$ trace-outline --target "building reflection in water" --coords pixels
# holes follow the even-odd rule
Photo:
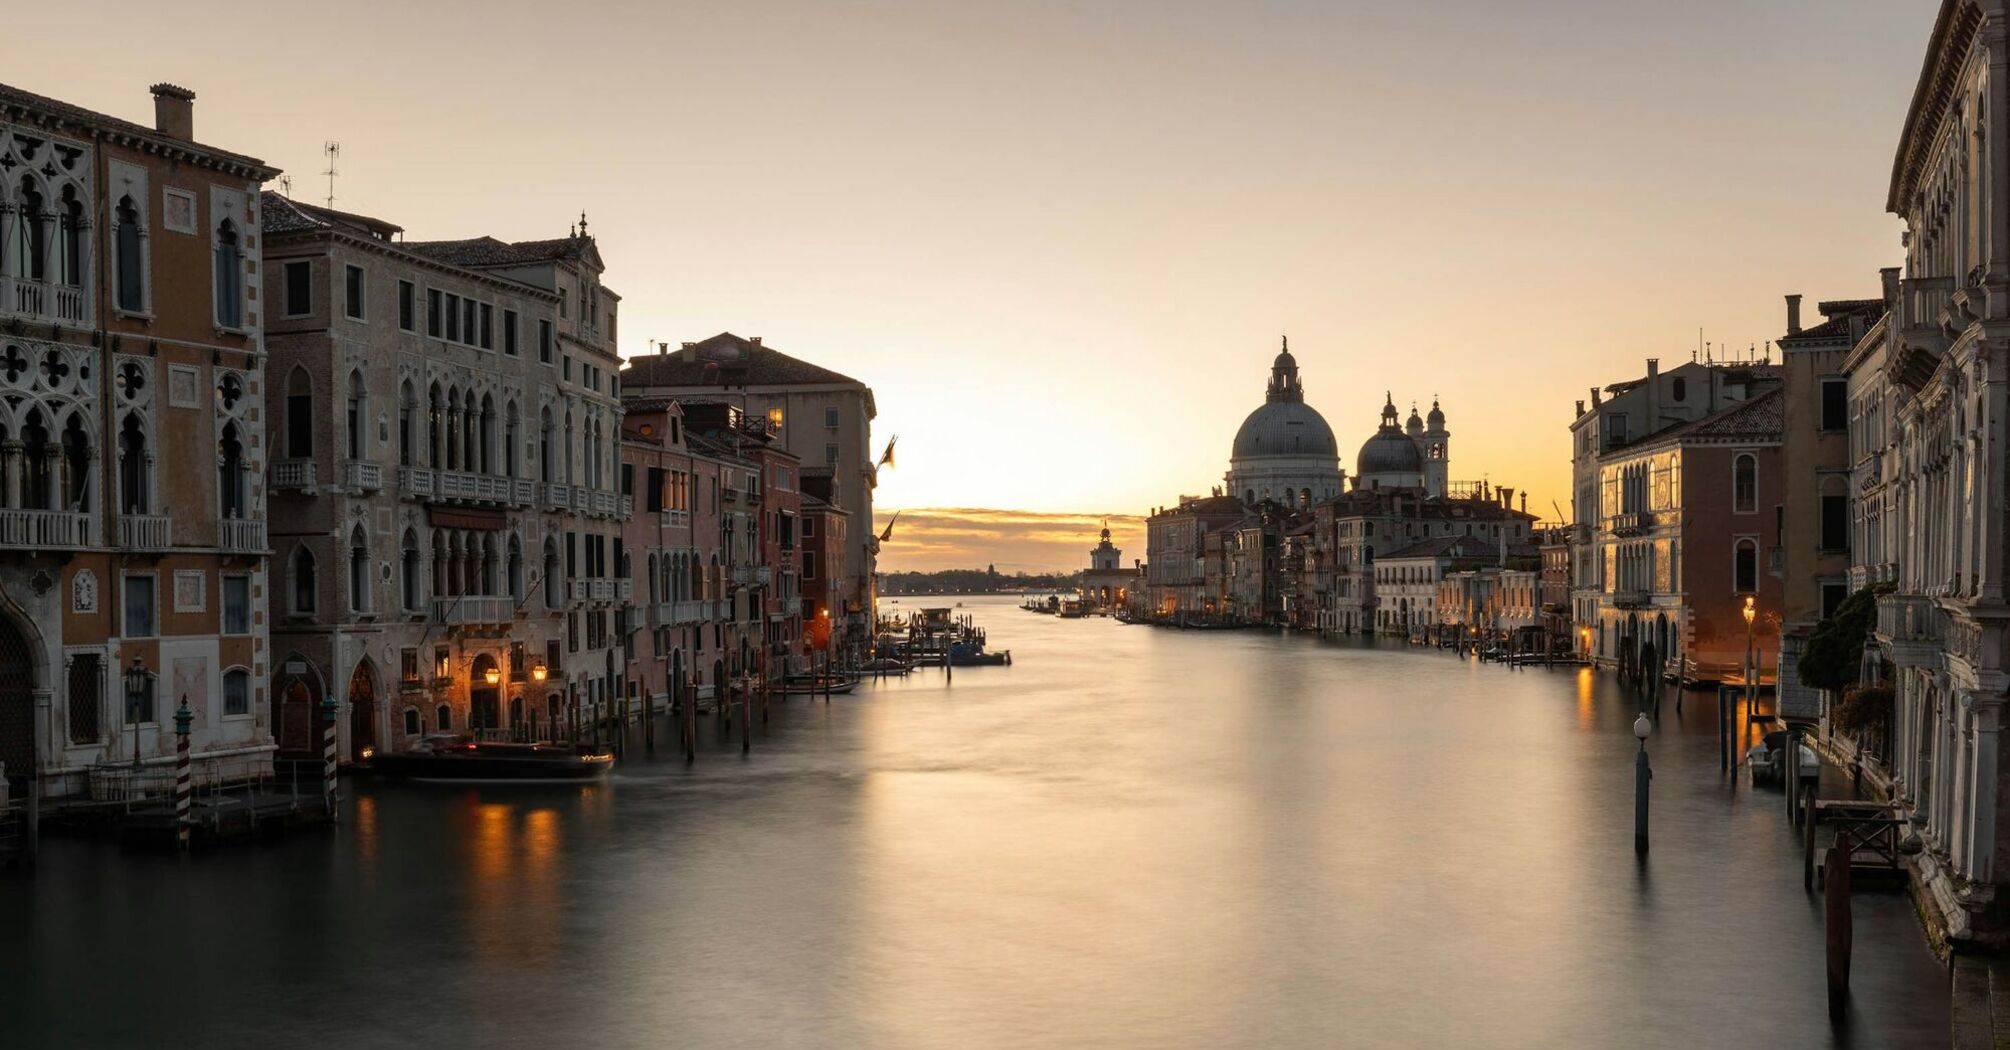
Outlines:
[[[563,837],[557,812],[546,806],[521,813],[515,805],[472,800],[468,832],[469,854],[464,891],[466,912],[462,926],[477,965],[543,963],[555,960],[561,948],[558,917],[563,914],[561,853]]]
[[[1596,678],[1594,671],[1588,667],[1580,667],[1577,673],[1575,684],[1577,703],[1577,726],[1580,731],[1588,732],[1595,728],[1595,719],[1597,708],[1595,692]]]
[[[367,883],[374,884],[377,870],[379,835],[377,803],[374,796],[358,793],[353,807],[357,861],[362,877]]]

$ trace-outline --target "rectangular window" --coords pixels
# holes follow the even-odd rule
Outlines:
[[[417,683],[421,681],[418,663],[418,649],[408,647],[400,650],[400,669],[401,681],[407,683]]]
[[[428,305],[428,335],[434,338],[444,338],[443,321],[443,293],[436,289],[428,289],[427,301]]]
[[[538,323],[538,341],[539,359],[541,363],[550,364],[552,359],[552,350],[553,336],[552,323],[547,319],[540,319]]]
[[[225,634],[240,635],[251,633],[250,601],[250,577],[246,575],[224,575],[221,582],[222,618],[221,632]]]
[[[1821,588],[1821,618],[1826,619],[1832,618],[1839,607],[1847,597],[1847,588],[1845,584],[1839,583],[1822,583]]]
[[[364,272],[361,267],[350,265],[345,267],[345,313],[348,318],[359,320],[365,320],[365,287]]]
[[[1605,428],[1606,446],[1610,448],[1625,444],[1628,440],[1629,429],[1627,416],[1623,414],[1613,414],[1606,417]]]
[[[805,550],[802,555],[802,574],[807,580],[817,577],[816,564],[816,555],[814,551]]]
[[[459,296],[449,293],[444,296],[445,338],[450,341],[457,342],[461,341],[461,301]]]
[[[802,536],[806,540],[814,538],[816,534],[816,529],[817,519],[813,518],[805,517],[802,522]]]
[[[826,428],[835,429],[839,426],[839,409],[834,406],[827,406],[824,412],[824,424]]]
[[[1843,495],[1822,495],[1820,505],[1820,548],[1825,551],[1842,551],[1848,548],[1848,522],[1847,497]]]
[[[398,285],[398,324],[400,329],[407,332],[415,330],[416,319],[415,286],[412,281],[399,280]]]
[[[555,639],[547,640],[547,674],[555,673],[562,667],[560,643]]]
[[[478,320],[477,316],[478,306],[474,300],[463,299],[462,304],[462,325],[464,341],[472,345],[477,343]]]
[[[526,680],[528,672],[528,666],[524,644],[520,642],[512,642],[509,651],[509,680],[518,682]]]
[[[480,334],[479,345],[484,349],[493,349],[493,306],[488,303],[480,303],[479,308],[479,328]]]
[[[97,742],[101,737],[101,692],[103,687],[102,658],[99,653],[77,653],[70,656],[68,691],[69,737],[72,744],[87,744]]]
[[[142,638],[155,636],[155,578],[150,575],[128,575],[123,578],[123,636],[130,638]]]
[[[826,444],[825,451],[825,462],[829,465],[837,465],[839,458],[839,447],[836,443]]]
[[[1842,431],[1847,429],[1847,389],[1846,380],[1842,378],[1826,378],[1821,381],[1821,411],[1820,428],[1824,431]]]
[[[505,309],[503,313],[503,348],[505,353],[510,356],[517,356],[519,352],[518,337],[518,313],[514,310]]]
[[[303,260],[287,261],[284,266],[284,312],[287,317],[298,317],[310,314],[312,310],[311,293],[311,262]]]
[[[572,365],[572,358],[568,355],[561,355],[561,368],[562,380],[567,381],[571,381],[573,372]]]
[[[646,511],[659,512],[665,509],[664,502],[664,470],[655,466],[647,469],[646,482]],[[624,475],[628,468],[624,464]]]

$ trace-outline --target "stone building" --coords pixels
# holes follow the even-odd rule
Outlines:
[[[630,397],[623,402],[622,474],[634,492],[634,511],[624,527],[624,541],[634,576],[630,589],[641,610],[634,618],[627,654],[628,692],[646,700],[646,710],[666,709],[678,690],[695,685],[701,698],[712,697],[721,681],[713,669],[723,654],[724,592],[720,584],[723,561],[720,476],[725,463],[697,452],[687,438],[682,406],[667,399]]]
[[[1886,207],[1905,222],[1903,279],[1886,278],[1888,317],[1861,340],[1846,362],[1862,547],[1853,557],[1852,576],[1862,581],[1889,574],[1896,591],[1879,599],[1876,641],[1896,689],[1890,749],[1891,791],[1925,847],[1914,863],[1919,898],[1930,924],[1957,942],[2002,942],[2010,922],[2001,886],[2005,869],[2000,744],[2006,676],[2006,477],[2010,471],[2010,272],[2010,204],[1995,194],[2010,161],[2010,13],[2003,0],[1943,0],[1897,149]]]
[[[1825,320],[1808,328],[1801,325],[1801,295],[1788,295],[1786,333],[1778,341],[1783,379],[1782,494],[1780,559],[1773,568],[1781,577],[1781,608],[1771,611],[1780,617],[1776,689],[1783,717],[1811,721],[1821,716],[1820,694],[1800,683],[1797,666],[1803,644],[1822,619],[1832,614],[1849,593],[1851,465],[1848,446],[1849,401],[1843,360],[1884,313],[1883,299],[1826,301],[1817,305]]]
[[[1099,543],[1090,552],[1091,566],[1083,573],[1080,587],[1084,600],[1098,610],[1114,611],[1127,605],[1131,591],[1139,584],[1139,570],[1135,567],[1125,567],[1122,563],[1122,551],[1113,545],[1109,528],[1106,523],[1100,533]]]
[[[82,794],[97,770],[173,761],[173,712],[184,701],[192,711],[191,744],[200,780],[269,769],[272,733],[266,683],[274,665],[268,646],[263,401],[266,372],[263,298],[256,292],[262,251],[260,185],[278,172],[258,160],[195,141],[192,92],[162,83],[153,87],[154,122],[144,126],[0,84],[0,741],[1,791],[45,795]],[[123,684],[136,659],[151,676],[135,695]]]
[[[275,732],[282,750],[312,751],[314,718],[324,696],[337,698],[344,755],[405,746],[424,733],[553,734],[597,716],[620,689],[620,611],[630,597],[620,526],[631,506],[616,484],[620,410],[615,384],[615,296],[599,286],[602,266],[591,238],[579,229],[561,240],[508,244],[492,239],[412,243],[391,223],[266,195],[268,262],[262,280],[273,360],[264,417],[274,422],[270,512],[279,585],[273,591]]]
[[[1345,478],[1338,464],[1336,440],[1323,417],[1306,403],[1298,367],[1286,344],[1274,360],[1264,402],[1248,415],[1234,438],[1225,491],[1252,508],[1265,500],[1300,509],[1342,492]]]
[[[1216,495],[1207,497],[1183,496],[1175,507],[1157,509],[1147,520],[1147,554],[1144,584],[1147,595],[1147,610],[1155,615],[1168,616],[1209,611],[1211,595],[1218,598],[1219,588],[1208,588],[1206,546],[1209,535],[1241,521],[1249,513],[1237,497]]]
[[[1325,633],[1373,633],[1386,622],[1377,582],[1378,552],[1397,551],[1427,539],[1457,536],[1472,537],[1491,544],[1523,545],[1531,538],[1534,516],[1511,506],[1512,489],[1481,486],[1465,489],[1466,495],[1440,498],[1425,495],[1422,487],[1356,488],[1345,495],[1315,507],[1311,558],[1330,579],[1327,603],[1312,626]]]
[[[841,645],[860,656],[868,643],[874,608],[873,586],[877,546],[872,509],[878,466],[872,446],[871,423],[877,412],[871,389],[861,381],[766,346],[760,338],[721,333],[704,340],[630,359],[622,374],[623,388],[636,395],[730,401],[749,417],[768,418],[782,448],[797,458],[804,474],[830,477],[834,505],[842,507],[848,517],[845,557],[836,578],[842,599]]]
[[[806,472],[802,477],[802,531],[801,582],[806,640],[811,647],[824,653],[842,655],[845,594],[843,568],[849,547],[850,513],[842,506],[831,475],[823,472]]]

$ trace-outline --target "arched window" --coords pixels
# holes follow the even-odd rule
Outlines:
[[[492,452],[495,434],[495,410],[492,397],[485,393],[481,399],[476,446],[479,452],[479,464],[470,463],[471,469],[477,469],[484,474],[492,474]]]
[[[1756,477],[1757,471],[1756,456],[1749,453],[1742,453],[1735,456],[1733,465],[1734,501],[1734,513],[1755,513],[1757,509]]]
[[[367,400],[363,377],[360,370],[352,370],[349,379],[349,388],[346,401],[347,454],[350,459],[357,460],[365,458],[367,418]]]
[[[219,447],[218,469],[219,513],[224,519],[241,519],[246,517],[245,482],[243,447],[237,425],[234,421],[225,425]]]
[[[116,210],[115,265],[117,284],[117,304],[122,311],[137,312],[144,310],[144,267],[142,237],[143,232],[137,207],[129,194],[121,198]]]
[[[553,461],[555,454],[554,440],[555,430],[552,414],[548,406],[540,410],[540,448],[539,452],[540,468],[540,480],[547,483],[555,481]]]
[[[58,274],[60,282],[71,287],[81,287],[84,279],[85,229],[84,208],[75,186],[67,186],[63,189],[58,220],[59,227],[57,245],[60,256]]]
[[[514,603],[521,604],[526,595],[525,587],[524,562],[521,540],[513,534],[509,540],[507,572],[508,576],[508,594]]]
[[[1755,593],[1758,588],[1758,547],[1756,540],[1744,538],[1737,541],[1734,552],[1734,588],[1736,592],[1743,594]]]
[[[513,478],[519,476],[519,464],[518,460],[521,438],[519,413],[517,404],[513,399],[507,402],[505,409],[505,425],[503,454],[502,458],[505,476]]]
[[[24,175],[19,185],[17,204],[20,218],[15,222],[16,235],[13,256],[16,261],[16,275],[36,281],[45,280],[47,275],[47,241],[45,200],[32,177]]]
[[[440,386],[436,382],[429,387],[427,413],[428,439],[428,466],[437,469],[442,467],[445,462],[443,451],[443,401]]]
[[[401,587],[402,607],[407,610],[419,610],[422,600],[422,574],[423,570],[417,536],[413,530],[408,528],[404,534],[401,546]]]
[[[66,421],[61,440],[66,484],[62,493],[65,506],[73,512],[90,511],[91,437],[86,430],[79,413],[73,411]]]
[[[299,613],[312,613],[317,607],[317,589],[316,566],[311,552],[306,546],[297,547],[292,563],[292,610]]]
[[[242,257],[236,226],[232,220],[226,219],[219,226],[216,233],[214,276],[214,285],[216,304],[216,321],[222,328],[236,329],[242,327],[243,309]]]
[[[572,413],[569,408],[565,414],[562,455],[562,461],[565,484],[575,484],[574,463],[574,425]]]
[[[119,509],[121,514],[141,515],[151,513],[148,486],[148,459],[147,440],[144,428],[137,413],[129,413],[124,417],[119,436]]]
[[[558,610],[563,606],[562,583],[559,573],[559,557],[555,541],[547,536],[545,543],[543,561],[543,580],[544,602],[548,609]]]
[[[369,553],[367,539],[362,528],[359,524],[352,531],[350,539],[349,566],[349,607],[352,612],[366,612],[370,609],[369,594]]]
[[[657,574],[657,556],[652,552],[647,555],[646,562],[646,567],[648,578],[648,600],[651,605],[656,604],[659,600],[659,590]]]
[[[445,413],[445,468],[451,470],[459,470],[461,465],[461,400],[458,388],[451,386],[447,390]]]
[[[404,709],[403,716],[404,731],[407,736],[418,736],[421,732],[421,718],[419,710],[415,707],[408,707]]]
[[[312,458],[314,424],[311,380],[304,367],[296,365],[288,375],[286,397],[286,430],[287,442],[286,457],[296,459]]]
[[[452,711],[450,705],[439,704],[436,711],[436,732],[451,732],[452,726]]]
[[[413,427],[412,414],[414,410],[414,393],[410,381],[406,380],[401,384],[398,440],[399,444],[399,466],[410,467],[413,461]]]

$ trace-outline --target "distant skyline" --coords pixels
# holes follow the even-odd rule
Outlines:
[[[1740,351],[1783,334],[1785,292],[1817,300],[1875,296],[1877,268],[1899,262],[1898,221],[1882,212],[1892,153],[1937,4],[1842,0],[1707,0],[1681,5],[1575,0],[1411,3],[927,3],[489,4],[472,20],[462,5],[364,0],[343,5],[32,6],[13,13],[9,29],[31,45],[105,23],[88,64],[61,47],[17,47],[0,79],[28,90],[150,124],[149,82],[193,88],[197,139],[286,168],[296,197],[321,202],[324,140],[343,144],[335,205],[403,225],[413,238],[559,236],[585,210],[623,302],[622,353],[732,330],[869,382],[877,397],[874,448],[899,433],[898,465],[882,476],[879,523],[908,507],[882,559],[889,570],[971,565],[1080,568],[1095,537],[1060,534],[1107,511],[1133,515],[1220,483],[1234,429],[1258,400],[1279,335],[1289,334],[1311,402],[1334,427],[1347,468],[1389,389],[1402,409],[1440,397],[1452,432],[1452,474],[1527,489],[1532,512],[1567,503],[1570,407],[1591,388],[1640,374],[1646,357],[1685,361],[1701,338]]]

